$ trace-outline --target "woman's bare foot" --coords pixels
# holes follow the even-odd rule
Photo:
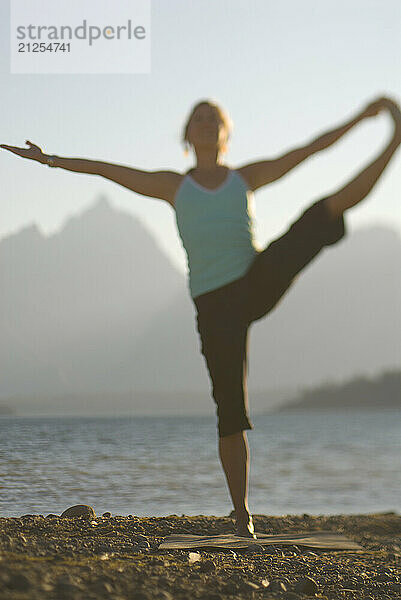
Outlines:
[[[254,531],[254,527],[252,517],[249,513],[241,517],[236,518],[236,533],[238,536],[250,538],[257,539],[257,537]]]

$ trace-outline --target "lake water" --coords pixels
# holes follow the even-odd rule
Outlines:
[[[172,514],[227,516],[233,508],[218,455],[216,417],[188,417],[42,418],[4,417],[0,419],[0,516],[20,516],[24,514],[59,514],[73,504],[91,504],[97,514],[108,511],[115,515],[164,516]],[[250,511],[255,514],[279,515],[288,514],[352,514],[389,511],[401,512],[401,411],[389,409],[380,411],[336,411],[253,415],[254,431],[247,431],[251,457],[249,497]]]

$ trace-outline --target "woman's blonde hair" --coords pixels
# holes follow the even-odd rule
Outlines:
[[[225,152],[227,149],[227,143],[231,135],[233,127],[232,121],[227,112],[214,101],[210,99],[205,99],[198,102],[193,106],[188,118],[183,128],[182,141],[184,145],[184,154],[188,156],[189,150],[192,145],[189,141],[188,136],[189,126],[192,118],[194,114],[198,107],[205,104],[211,107],[216,111],[218,116],[224,127],[226,132],[226,140],[224,144],[219,150]]]

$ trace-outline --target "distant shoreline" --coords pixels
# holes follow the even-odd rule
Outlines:
[[[166,392],[138,390],[129,392],[107,393],[46,395],[3,397],[0,401],[0,416],[53,417],[94,416],[101,417],[124,416],[173,417],[207,417],[214,414],[209,391]],[[343,409],[367,410],[372,409],[401,409],[401,370],[388,370],[373,378],[362,376],[355,377],[343,383],[334,383],[330,382],[310,388],[303,387],[299,391],[279,389],[256,390],[248,389],[250,408],[253,415],[293,411]],[[193,400],[193,406],[187,402],[189,397]]]
[[[5,416],[17,416],[17,414],[15,410],[9,406],[0,404],[0,417]]]
[[[374,409],[401,409],[401,371],[396,370],[385,372],[375,378],[357,377],[343,384],[335,384],[329,383],[310,389],[304,390],[295,397],[277,408],[277,412],[284,412],[298,410],[361,409],[365,410]]]
[[[34,420],[47,419],[103,419],[107,420],[114,419],[181,419],[194,419],[198,418],[203,419],[209,419],[214,422],[215,420],[215,415],[210,413],[206,414],[195,414],[170,411],[161,413],[114,412],[106,413],[40,413],[24,413],[0,414],[0,420],[15,419],[30,419]],[[338,406],[328,405],[310,406],[298,404],[277,407],[267,410],[253,410],[251,405],[251,412],[253,417],[264,416],[271,416],[289,414],[306,414],[331,413],[335,412],[340,413],[353,413],[367,412],[365,413],[401,412],[401,406],[386,405],[360,406]]]

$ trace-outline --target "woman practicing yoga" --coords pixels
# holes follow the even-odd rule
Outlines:
[[[187,255],[190,294],[196,309],[196,321],[201,343],[201,348],[210,376],[218,420],[219,453],[234,507],[237,535],[256,538],[248,503],[249,448],[245,430],[254,428],[249,419],[247,389],[248,328],[250,324],[267,315],[277,304],[302,270],[325,246],[334,244],[345,236],[344,212],[365,198],[371,190],[400,144],[401,136],[401,111],[393,100],[383,97],[371,103],[348,122],[318,137],[309,144],[295,149],[278,158],[250,163],[234,169],[225,164],[222,157],[227,148],[231,130],[230,119],[216,103],[205,99],[194,106],[185,125],[183,139],[186,146],[192,148],[196,157],[196,166],[184,175],[173,171],[144,171],[121,165],[91,160],[43,154],[38,146],[28,141],[29,149],[5,145],[0,146],[14,153],[50,166],[83,173],[100,175],[142,195],[165,200],[174,208],[179,233]],[[330,146],[361,120],[377,115],[382,110],[388,110],[394,124],[391,139],[380,155],[342,188],[316,201],[307,208],[283,235],[261,250],[255,248],[250,200],[254,191],[280,178],[308,157]]]

